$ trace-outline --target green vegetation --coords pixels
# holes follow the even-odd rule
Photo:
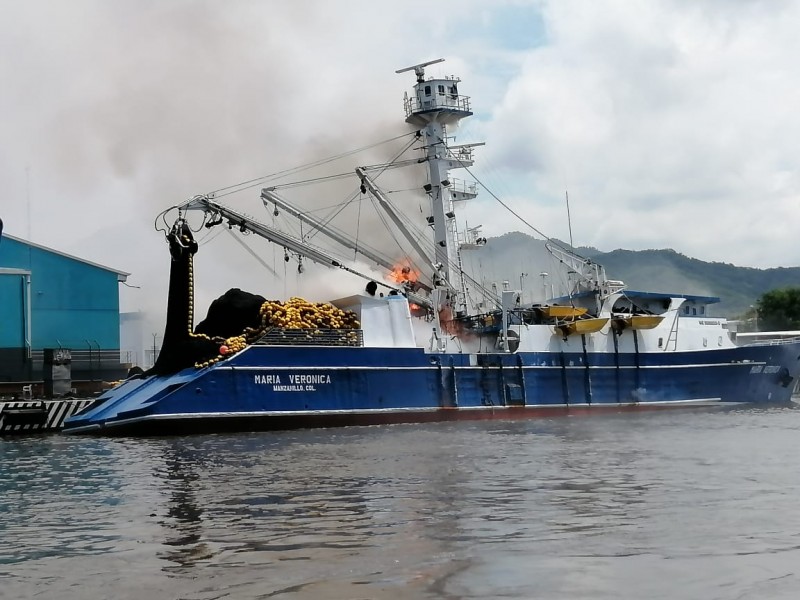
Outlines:
[[[759,329],[764,331],[775,330],[795,330],[800,329],[800,287],[789,287],[769,291],[762,295],[758,302],[758,313]]]

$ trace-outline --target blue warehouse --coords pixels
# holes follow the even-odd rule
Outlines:
[[[8,235],[3,235],[0,241],[0,306],[2,310],[0,321],[0,382],[40,382],[43,377],[43,359],[46,351],[69,350],[64,355],[71,356],[71,375],[75,382],[99,382],[117,379],[125,374],[128,366],[120,364],[120,336],[119,283],[126,281],[127,273],[97,264]]]

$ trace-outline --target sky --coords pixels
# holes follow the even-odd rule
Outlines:
[[[0,181],[4,186],[0,207],[6,233],[132,274],[121,290],[122,309],[163,311],[169,262],[164,236],[153,228],[157,213],[186,199],[406,132],[401,98],[413,88],[413,75],[395,70],[439,57],[447,61],[428,68],[427,75],[458,75],[461,93],[470,96],[475,114],[454,133],[458,143],[481,142],[473,172],[488,189],[466,207],[465,218],[491,237],[510,231],[535,233],[494,200],[493,194],[542,233],[565,240],[584,245],[603,250],[669,248],[695,258],[758,268],[800,266],[800,244],[796,243],[800,209],[800,72],[799,2],[743,0],[495,0],[423,1],[328,0],[115,0],[0,0]],[[275,285],[266,269],[227,234],[207,238],[196,258],[198,306],[234,286],[265,295],[293,294],[292,285],[323,296],[333,275],[319,273],[311,283],[292,273]],[[344,191],[312,197],[319,204],[339,202]],[[243,204],[257,211],[258,186]],[[261,258],[277,268],[275,248]]]

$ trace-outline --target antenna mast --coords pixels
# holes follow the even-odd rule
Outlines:
[[[570,246],[574,251],[573,237],[571,223],[570,207],[569,204],[568,190],[565,190],[566,204],[568,221],[569,239]]]
[[[466,314],[466,295],[464,278],[461,272],[457,243],[457,234],[453,201],[471,196],[457,197],[449,175],[451,169],[472,166],[471,147],[460,147],[456,153],[447,144],[446,126],[455,126],[461,119],[472,115],[468,97],[459,95],[458,86],[460,79],[452,76],[425,78],[425,67],[443,62],[442,58],[400,69],[396,73],[414,71],[416,78],[413,94],[405,98],[406,122],[418,128],[423,135],[425,158],[429,173],[429,183],[423,187],[430,198],[432,215],[427,220],[433,228],[435,255],[433,259],[435,287],[441,288],[443,296],[458,314]]]
[[[417,77],[417,83],[424,83],[424,67],[439,63],[444,62],[445,58],[440,58],[433,60],[397,70],[395,74],[399,74],[413,70]]]

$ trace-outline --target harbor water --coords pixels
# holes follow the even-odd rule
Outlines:
[[[519,421],[471,422],[144,439],[102,439],[54,434],[0,439],[0,598],[117,599],[383,599],[429,598],[580,599],[795,599],[800,592],[800,409],[719,408]]]

